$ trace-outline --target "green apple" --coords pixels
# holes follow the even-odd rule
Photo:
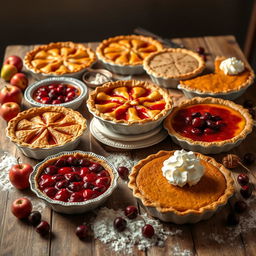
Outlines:
[[[4,64],[1,71],[1,77],[6,81],[10,81],[10,80],[14,74],[15,75],[18,71],[17,69],[14,65],[8,64]]]

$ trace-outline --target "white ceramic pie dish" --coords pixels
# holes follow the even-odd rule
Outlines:
[[[74,151],[68,151],[66,152],[62,152],[55,155],[51,155],[35,166],[33,171],[30,175],[29,181],[31,189],[38,197],[46,202],[54,211],[66,214],[78,214],[86,212],[94,209],[103,204],[111,195],[117,186],[118,174],[114,166],[103,157],[92,152]],[[59,156],[68,155],[76,153],[78,153],[90,155],[99,159],[103,160],[112,172],[113,175],[110,187],[101,195],[93,199],[83,202],[75,202],[73,203],[69,202],[65,202],[54,200],[44,195],[37,187],[35,180],[36,173],[41,164],[42,164],[48,160]]]
[[[24,95],[25,100],[32,106],[35,107],[39,107],[50,106],[53,104],[46,104],[40,103],[36,101],[32,97],[36,89],[37,89],[42,86],[47,85],[54,83],[61,83],[70,84],[77,88],[80,92],[79,96],[73,100],[69,102],[58,104],[53,105],[56,106],[60,106],[67,107],[73,109],[77,109],[82,103],[85,98],[86,98],[88,90],[85,84],[81,81],[77,79],[69,77],[65,77],[61,76],[62,77],[51,77],[38,81],[31,85],[25,90]]]

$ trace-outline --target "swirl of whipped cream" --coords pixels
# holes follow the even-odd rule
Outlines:
[[[233,57],[223,60],[220,64],[220,69],[227,75],[233,75],[238,74],[244,71],[244,63],[240,60],[234,57]]]
[[[184,150],[178,150],[174,152],[174,153],[171,157],[164,161],[162,169],[163,175],[172,185],[178,186],[182,187],[187,184],[190,186],[197,184],[203,175],[204,173],[204,166],[200,163],[200,159],[191,151],[188,152]]]

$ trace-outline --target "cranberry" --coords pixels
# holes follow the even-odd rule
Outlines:
[[[67,98],[74,99],[76,95],[74,91],[71,91],[73,92],[69,92],[67,95]]]
[[[77,173],[73,172],[72,173],[68,173],[64,175],[67,180],[72,182],[77,181],[81,181],[82,179]]]
[[[138,209],[134,206],[127,206],[124,211],[125,215],[130,219],[133,219],[137,217],[138,213]]]
[[[72,172],[73,171],[71,167],[63,167],[59,169],[58,172],[60,174],[64,175]]]
[[[90,171],[98,173],[96,172],[99,172],[104,169],[101,165],[97,163],[93,163],[89,168]]]
[[[56,174],[58,170],[56,166],[53,165],[51,166],[46,167],[45,171],[43,171],[47,174],[52,175]]]
[[[111,181],[109,177],[101,177],[99,178],[95,181],[95,185],[99,186],[100,185],[106,186],[110,184],[110,180]]]
[[[68,189],[75,192],[81,191],[83,189],[84,183],[82,182],[74,182],[70,184],[69,183]]]
[[[214,129],[215,125],[215,124],[216,123],[211,120],[206,120],[206,125],[210,128]]]
[[[60,85],[59,87],[58,85],[58,89],[57,87],[56,91],[58,94],[59,95],[63,95],[61,94],[65,93],[66,89],[65,91],[65,87]]]
[[[113,223],[114,228],[118,231],[120,232],[124,231],[127,225],[127,224],[126,220],[121,217],[117,217],[117,219],[116,217]]]
[[[240,200],[236,202],[234,206],[234,208],[237,213],[242,213],[246,211],[247,207],[247,206],[246,202],[245,202],[241,200]]]
[[[254,104],[251,100],[245,100],[243,104],[244,107],[247,108],[253,108]]]
[[[129,172],[128,168],[127,168],[123,166],[121,168],[120,166],[117,170],[119,174],[119,175],[122,179],[127,180],[128,178]]]
[[[205,49],[202,47],[198,47],[197,49],[196,47],[196,52],[201,55],[205,53]]]
[[[229,215],[227,217],[227,225],[232,226],[237,225],[239,222],[239,216],[236,214],[232,212],[233,213],[229,213]]]
[[[78,238],[81,239],[85,239],[88,235],[89,230],[88,226],[84,225],[81,225],[76,228],[76,232],[75,232]]]
[[[89,160],[83,159],[79,159],[78,161],[78,165],[83,167],[87,167],[91,165],[89,164],[91,164]]]
[[[74,88],[73,87],[69,87],[66,89],[66,93],[69,93],[74,91]]]
[[[93,182],[97,179],[97,175],[94,173],[89,173],[83,177],[83,181],[86,182]]]
[[[219,120],[217,121],[216,122],[216,126],[221,127],[225,126],[226,124],[223,120]]]
[[[204,120],[203,120],[198,117],[197,117],[193,119],[192,120],[192,125],[191,123],[192,127],[198,128],[202,128],[200,127],[204,126],[205,123]]]
[[[70,197],[69,202],[80,202],[84,201],[84,198],[82,193],[80,192],[75,192],[71,194]]]
[[[202,117],[205,119],[203,120],[208,120],[212,118],[212,116],[210,112],[205,112]]]
[[[67,190],[66,188],[63,188],[59,190],[56,194],[54,198],[56,200],[67,202],[70,195],[70,194]]]
[[[62,158],[58,159],[55,164],[55,166],[60,167],[64,167],[66,164],[66,160],[63,156]]]
[[[193,112],[191,115],[192,118],[201,117],[201,113],[199,112]]]
[[[85,189],[83,193],[83,196],[85,200],[89,200],[94,198],[98,196],[98,192],[96,191],[91,190],[93,189]]]
[[[41,215],[39,211],[32,211],[28,217],[28,221],[31,225],[36,226],[41,222]]]
[[[65,97],[61,95],[57,97],[57,101],[58,99],[61,103],[65,102]]]
[[[190,125],[192,121],[192,117],[188,116],[185,118],[185,123],[188,125]]]
[[[42,99],[43,97],[47,97],[48,95],[49,94],[45,91],[41,91],[43,92],[39,92],[38,96]]]
[[[50,224],[49,226],[48,222],[44,221],[42,221],[38,224],[40,225],[37,225],[36,229],[36,233],[37,231],[40,235],[45,236],[48,234],[49,234],[50,230]]]
[[[73,166],[71,167],[73,172],[75,172],[79,174],[80,172],[80,167],[77,167]]]
[[[214,121],[219,121],[223,119],[219,116],[215,115],[216,116],[212,116],[211,119]]]
[[[60,174],[55,174],[57,175],[53,175],[52,178],[53,179],[56,181],[60,181],[65,179],[64,175]]]
[[[60,101],[56,99],[57,100],[53,100],[52,103],[52,104],[56,105],[57,104],[61,104],[61,102]]]
[[[250,153],[246,153],[243,158],[243,160],[244,164],[249,165],[253,164],[255,160],[255,158],[254,154]]]
[[[69,156],[66,160],[67,163],[71,166],[77,166],[77,164],[78,162],[76,157],[74,156]]]
[[[93,187],[94,187],[92,183],[88,182],[85,182],[83,186],[85,189],[93,189]]]
[[[55,180],[51,178],[53,177],[50,177],[45,179],[44,179],[39,182],[40,187],[43,189],[48,188],[46,187],[51,187],[55,185]]]
[[[198,136],[202,134],[202,131],[200,129],[196,128],[192,128],[191,131],[191,133]]]
[[[247,185],[249,182],[249,177],[245,174],[239,174],[237,177],[237,179],[238,183],[242,186]]]
[[[41,100],[42,103],[45,104],[50,104],[51,102],[49,97],[43,97]]]
[[[49,90],[47,87],[43,86],[39,88],[38,91],[39,92],[46,92],[46,94]]]
[[[250,198],[251,194],[252,196],[252,189],[250,185],[246,185],[242,186],[242,188],[240,189],[240,193],[243,197],[243,198],[247,199]]]
[[[142,229],[142,233],[144,237],[149,238],[151,238],[154,234],[155,232],[153,226],[149,224],[146,224]]]
[[[54,198],[54,197],[58,191],[56,188],[52,187],[48,187],[43,190],[43,191],[48,197],[53,198]]]
[[[211,134],[216,133],[214,132],[216,131],[211,128],[205,128],[204,131],[205,134]]]
[[[59,84],[51,84],[48,86],[49,90],[56,88],[58,85]]]
[[[98,185],[94,187],[93,186],[92,190],[95,191],[99,192],[100,194],[106,191],[107,189],[108,188],[104,185]]]
[[[110,176],[108,172],[109,171],[104,170],[100,172],[96,175],[99,177],[106,177]]]
[[[80,170],[80,176],[84,177],[86,175],[89,173],[90,173],[90,171],[88,167],[82,167]]]

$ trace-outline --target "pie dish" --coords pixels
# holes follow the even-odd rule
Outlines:
[[[210,98],[212,97],[202,98],[197,97],[192,99],[183,101],[179,106],[175,107],[170,115],[164,120],[164,126],[175,143],[179,144],[182,148],[207,154],[214,154],[227,151],[239,145],[253,129],[253,120],[247,109],[230,101],[217,98]]]
[[[117,185],[118,174],[114,167],[103,157],[90,152],[76,151],[72,151],[70,152],[62,152],[58,154],[47,157],[45,160],[36,165],[30,177],[30,183],[32,191],[40,198],[44,200],[55,211],[68,214],[81,213],[94,209],[104,202],[113,192]]]
[[[132,80],[128,80],[126,81],[119,81],[107,83],[100,87],[97,87],[96,90],[91,93],[87,102],[88,109],[104,126],[114,132],[125,134],[138,134],[147,132],[159,126],[163,120],[171,110],[172,106],[172,102],[170,96],[167,91],[149,82]]]
[[[137,163],[133,168],[129,178],[128,186],[132,189],[133,195],[141,201],[151,215],[167,222],[173,222],[177,224],[194,223],[209,218],[222,207],[227,204],[228,200],[234,193],[234,182],[229,171],[222,165],[218,163],[212,158],[199,153],[195,153],[199,159],[205,170],[204,174],[198,183],[192,186],[185,185],[184,187],[181,187],[170,184],[167,179],[163,176],[162,170],[163,162],[173,155],[175,151],[161,151],[156,154],[151,155]]]
[[[254,73],[249,66],[245,66],[244,71],[238,74],[234,75],[230,75],[226,74],[220,69],[220,65],[222,61],[228,58],[221,56],[223,57],[216,57],[215,62],[215,73],[211,73],[188,80],[184,80],[179,82],[178,88],[182,90],[187,97],[190,98],[197,96],[204,97],[209,97],[207,96],[215,97],[232,100],[242,95],[246,90],[253,82],[254,78]]]
[[[162,44],[158,41],[154,40],[153,38],[136,35],[128,35],[124,36],[118,36],[107,39],[101,42],[97,48],[96,53],[98,58],[103,64],[106,68],[115,73],[126,75],[139,74],[144,72],[142,65],[144,59],[150,54],[163,49]]]
[[[168,88],[176,88],[180,80],[188,79],[193,77],[199,74],[203,71],[205,67],[205,63],[202,57],[198,54],[192,51],[186,49],[178,48],[171,48],[159,51],[152,54],[145,59],[143,63],[143,67],[153,82],[161,86]]]
[[[24,58],[24,64],[28,70],[35,74],[40,74],[44,76],[60,76],[58,75],[71,76],[80,75],[85,69],[91,66],[95,63],[96,59],[96,55],[90,48],[86,47],[82,44],[79,44],[71,42],[55,42],[45,45],[41,45],[36,47],[32,50],[27,53]]]
[[[63,97],[64,103],[62,100],[55,105],[76,109],[81,105],[87,94],[87,88],[85,84],[79,80],[74,78],[68,77],[51,77],[38,81],[31,85],[25,90],[24,95],[25,100],[30,103],[31,106],[36,107],[41,107],[49,105],[58,99]],[[54,99],[48,103],[43,103],[46,97],[46,101],[47,102],[52,89],[49,88],[50,85],[54,85],[53,91],[56,91],[58,87],[60,88],[66,85],[68,86],[76,92],[76,97],[72,98],[69,100],[65,101],[69,92],[65,89],[62,94],[56,93],[50,95]],[[45,97],[39,97],[40,100],[37,100],[36,96],[42,96],[37,92],[41,90],[45,93]],[[45,90],[42,88],[46,88]]]
[[[74,149],[78,144],[82,135],[86,129],[86,119],[78,112],[71,109],[59,106],[49,106],[47,107],[31,108],[20,113],[8,123],[7,130],[7,135],[21,150],[24,154],[32,158],[41,159],[51,154],[66,150]]]

